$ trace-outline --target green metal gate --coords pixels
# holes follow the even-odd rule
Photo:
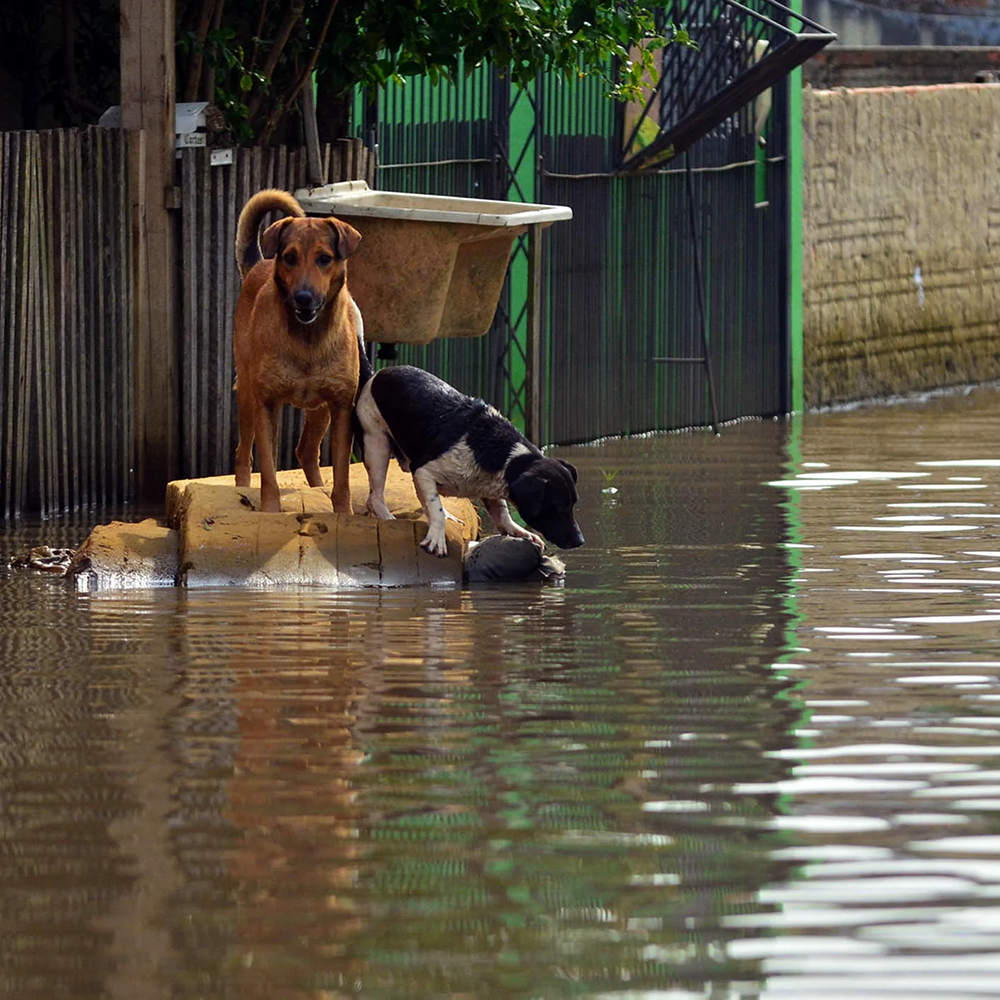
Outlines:
[[[534,263],[529,236],[518,239],[493,327],[481,341],[442,341],[423,347],[381,345],[379,357],[421,365],[497,406],[542,443],[566,443],[785,412],[790,408],[789,285],[789,66],[833,37],[810,23],[797,32],[786,26],[799,17],[773,0],[753,0],[754,10],[733,0],[689,0],[681,13],[704,33],[698,52],[671,45],[663,59],[662,86],[638,112],[606,97],[600,81],[540,75],[525,91],[514,90],[500,72],[480,67],[454,85],[411,78],[360,104],[366,143],[378,147],[377,185],[383,189],[569,205],[575,216],[546,230]],[[648,158],[636,138],[642,118],[653,118],[660,135],[647,146],[658,154]],[[537,282],[538,347],[531,338],[532,292]],[[542,395],[541,420],[532,420],[533,384]],[[695,139],[697,122],[708,130]]]

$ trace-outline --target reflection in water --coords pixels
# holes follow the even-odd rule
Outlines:
[[[681,995],[756,996],[759,960],[726,948],[748,932],[722,925],[723,917],[772,910],[756,893],[792,868],[767,853],[781,842],[767,828],[775,796],[744,794],[739,784],[783,779],[790,765],[766,753],[787,747],[799,713],[772,665],[786,634],[783,515],[766,483],[780,475],[782,425],[746,424],[721,439],[689,435],[576,449],[588,546],[570,553],[566,588],[484,586],[464,591],[75,594],[55,581],[11,573],[0,579],[5,804],[0,957],[5,994],[15,996],[240,997],[626,995],[673,988]],[[46,524],[7,535],[9,551],[60,529]],[[599,493],[608,467],[619,468],[616,496]]]
[[[801,422],[788,472],[776,485],[788,498],[791,528],[801,546],[793,550],[798,647],[789,658],[809,715],[797,731],[799,744],[770,754],[794,765],[791,778],[776,782],[791,807],[782,824],[797,835],[793,855],[803,867],[760,893],[777,911],[727,918],[728,925],[768,933],[755,947],[768,981],[764,996],[994,997],[1000,971],[1000,910],[1000,837],[994,835],[1000,772],[1000,593],[994,593],[1000,557],[996,543],[998,467],[994,445],[1000,402],[993,388],[919,404],[813,416]],[[813,937],[820,946],[795,951],[783,946],[790,932]]]
[[[991,455],[1000,397],[988,388],[967,396],[725,428],[723,436],[679,434],[565,450],[580,470],[584,547],[567,555],[567,586],[342,592],[164,591],[80,596],[53,579],[0,570],[0,886],[0,995],[18,997],[203,998],[463,997],[962,998],[995,996],[1000,966],[1000,520],[1000,462]],[[72,545],[85,531],[57,520],[0,534],[0,561],[36,541]],[[616,494],[600,492],[613,470]]]

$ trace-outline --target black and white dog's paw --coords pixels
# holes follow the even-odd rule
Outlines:
[[[536,533],[522,527],[511,520],[505,530],[501,529],[502,534],[514,538],[524,539],[529,541],[541,551],[545,551],[545,543],[542,537]]]
[[[383,498],[375,498],[369,497],[366,503],[366,512],[380,520],[395,520],[394,516],[389,510]]]
[[[430,554],[440,557],[447,557],[447,544],[445,530],[443,525],[430,525],[424,539],[420,542],[420,546]]]

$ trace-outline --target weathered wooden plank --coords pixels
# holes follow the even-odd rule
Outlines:
[[[96,298],[97,264],[93,261],[82,267],[82,283],[84,290],[81,314],[81,330],[82,334],[80,404],[81,428],[83,432],[79,440],[81,451],[80,459],[85,475],[85,492],[92,502],[98,502],[100,497],[95,436],[104,431],[102,424],[95,418],[97,403],[94,397],[97,391]],[[80,261],[90,261],[93,255],[94,161],[89,136],[84,132],[81,137],[83,171],[81,240]]]
[[[52,132],[40,133],[40,153],[38,166],[40,195],[38,213],[40,259],[38,263],[40,299],[37,312],[39,324],[39,378],[35,398],[40,409],[38,425],[38,481],[39,507],[52,510],[58,503],[58,459],[57,430],[58,396],[60,385],[56,377],[57,368],[54,323],[56,313],[57,279],[55,264],[54,228],[52,214],[54,199],[53,173],[55,141]]]
[[[16,162],[15,135],[11,133],[0,133],[0,288],[13,289],[12,260],[12,227],[14,172]],[[9,422],[12,412],[11,407],[5,402],[0,411],[0,515],[6,517],[11,515],[11,499],[13,450]],[[3,393],[3,400],[11,400],[10,383],[13,373],[11,354],[13,336],[10,315],[14,297],[8,293],[0,297],[0,387]]]
[[[333,143],[330,148],[329,167],[327,176],[329,184],[338,182],[342,179],[343,171],[343,150],[339,143]]]
[[[94,501],[84,460],[88,430],[84,417],[85,411],[84,401],[88,386],[85,362],[87,355],[85,314],[87,255],[86,245],[83,146],[81,134],[75,131],[72,136],[72,178],[71,201],[67,207],[71,218],[73,240],[72,246],[73,292],[70,322],[71,334],[69,341],[72,351],[70,368],[71,378],[70,388],[71,398],[70,420],[72,453],[70,460],[73,473],[73,497],[76,505]]]
[[[128,135],[123,132],[114,132],[115,164],[112,180],[117,197],[117,216],[120,221],[117,231],[117,241],[119,260],[118,283],[120,292],[115,327],[119,332],[119,347],[121,359],[119,380],[122,403],[122,415],[118,433],[121,458],[118,481],[119,496],[123,501],[133,497],[135,485],[132,471],[135,466],[134,401],[134,344],[132,288],[133,263],[131,253],[130,224],[129,217],[131,200],[128,185]]]
[[[222,421],[218,438],[219,455],[216,462],[216,473],[223,473],[230,470],[235,442],[233,438],[234,404],[234,370],[232,336],[236,302],[240,282],[233,247],[239,210],[237,169],[235,165],[225,168],[226,192],[226,210],[220,244],[223,250],[221,254],[225,311],[220,339],[220,381],[218,392],[222,410]]]
[[[26,132],[21,169],[21,203],[18,207],[20,253],[18,257],[15,291],[17,298],[17,316],[14,340],[18,347],[15,357],[16,403],[14,439],[15,444],[14,465],[14,495],[17,512],[25,509],[27,498],[28,455],[30,444],[31,404],[30,389],[33,376],[33,346],[36,330],[32,309],[32,268],[29,263],[33,244],[38,235],[30,232],[32,200],[37,197],[33,184],[33,170],[37,149],[37,135]]]
[[[120,0],[121,33],[122,124],[127,129],[145,130],[146,139],[133,162],[132,184],[136,231],[133,250],[138,293],[136,297],[136,429],[139,491],[146,497],[162,497],[166,482],[176,477],[179,448],[177,389],[178,378],[174,297],[175,287],[175,222],[165,203],[166,194],[174,189],[174,124],[175,6],[173,0]]]
[[[196,256],[192,258],[192,263],[196,262],[200,296],[198,306],[200,317],[205,326],[205,332],[211,334],[213,328],[212,317],[214,299],[220,292],[214,280],[214,263],[219,250],[216,236],[217,230],[214,224],[215,205],[208,149],[195,149],[192,156],[198,175],[199,206],[197,223],[198,237]],[[197,468],[205,468],[208,439],[214,430],[204,411],[205,403],[209,398],[212,337],[199,338],[194,370],[184,389],[194,394],[192,413],[196,449],[191,457]]]
[[[98,263],[95,276],[96,301],[93,305],[94,341],[96,348],[96,370],[94,407],[98,422],[94,429],[95,457],[99,487],[99,502],[106,506],[110,499],[108,488],[109,437],[108,430],[112,425],[113,408],[109,399],[109,377],[110,352],[104,320],[108,312],[108,269],[105,194],[103,182],[104,154],[101,130],[89,130],[88,136],[92,144],[94,161],[93,186],[93,256]]]
[[[122,458],[118,444],[117,428],[121,419],[121,397],[118,377],[120,361],[119,341],[120,329],[114,322],[118,304],[118,276],[119,264],[117,246],[118,221],[116,217],[114,189],[111,182],[114,165],[113,147],[109,130],[101,130],[97,135],[100,152],[100,196],[103,273],[102,338],[104,348],[105,420],[105,445],[102,457],[102,475],[107,503],[116,503],[120,501],[117,490],[118,471]]]
[[[353,165],[354,145],[352,140],[348,138],[338,139],[337,143],[341,152],[340,175],[337,179],[341,181],[353,179]]]
[[[58,383],[58,406],[54,428],[55,446],[57,450],[56,467],[58,507],[65,509],[71,505],[69,488],[71,460],[68,415],[68,399],[71,388],[68,364],[68,342],[70,333],[67,320],[70,299],[74,291],[74,283],[69,274],[70,251],[69,236],[66,230],[68,172],[67,135],[65,131],[53,132],[55,156],[52,173],[52,207],[51,230],[53,242],[53,263],[56,300],[53,322],[53,337],[56,347],[56,355],[54,376]]]

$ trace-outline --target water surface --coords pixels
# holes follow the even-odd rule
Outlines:
[[[1000,394],[987,388],[921,402],[726,426],[721,439],[700,431],[558,450],[579,466],[585,547],[568,553],[565,587],[485,586],[462,590],[75,593],[56,578],[0,570],[0,996],[105,998],[560,997],[670,998],[995,997],[1000,971],[1000,456],[994,454]],[[9,527],[0,536],[0,562],[37,541],[75,545],[104,514]]]

